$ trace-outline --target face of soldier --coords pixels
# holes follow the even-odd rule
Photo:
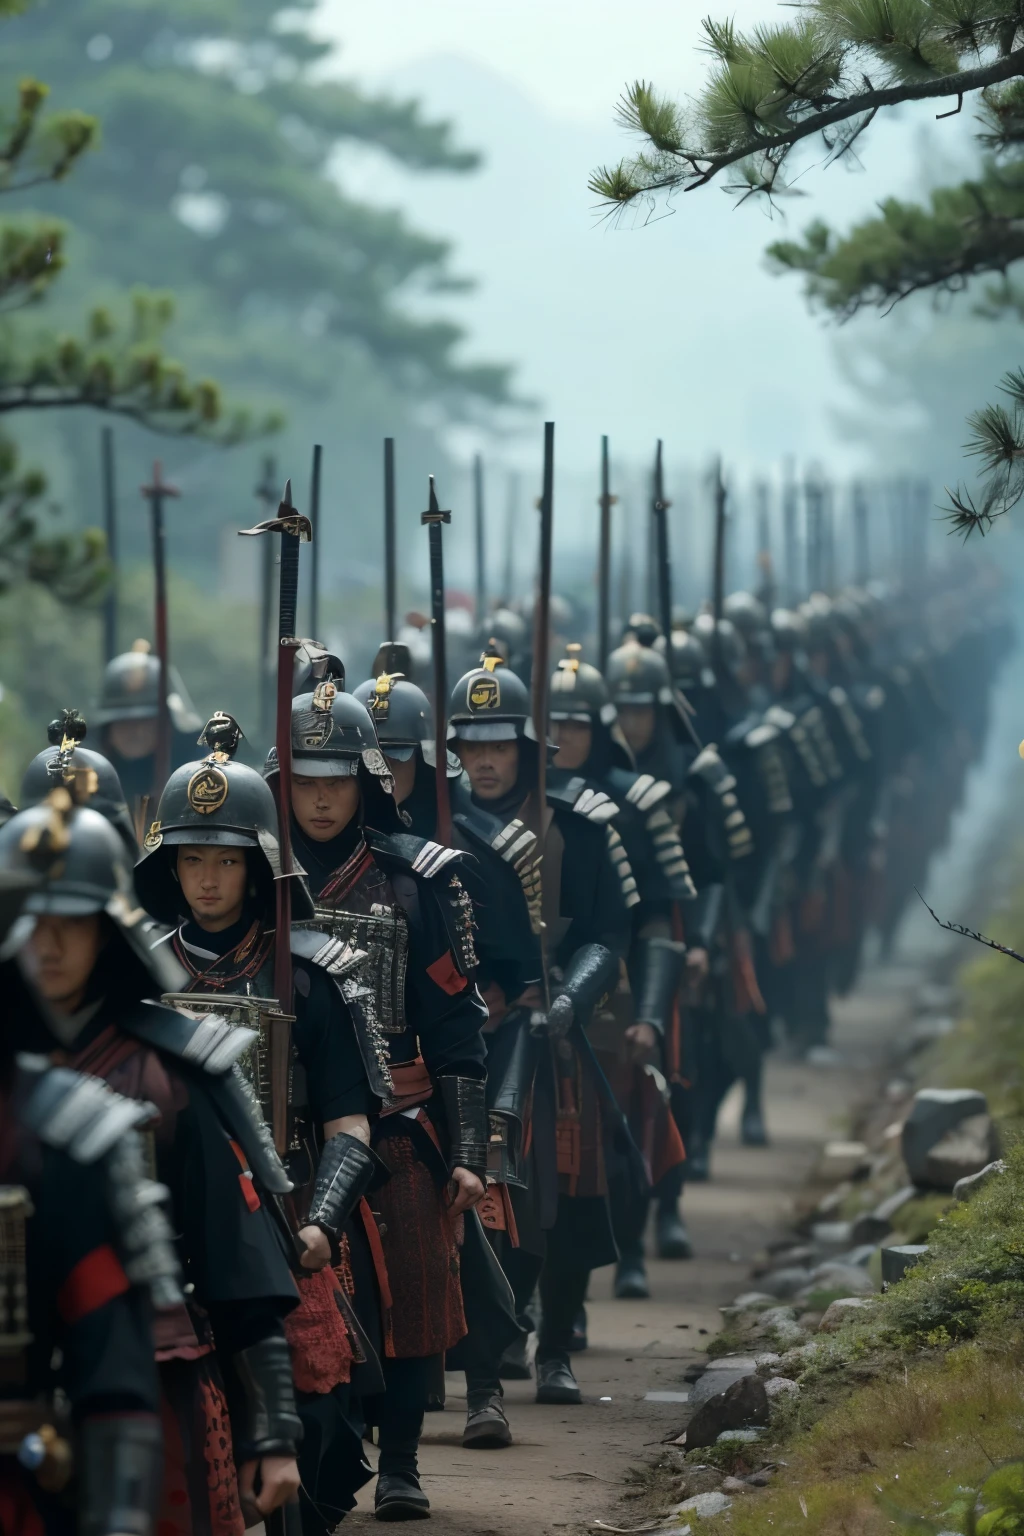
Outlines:
[[[394,780],[394,798],[398,804],[402,804],[412,794],[416,777],[417,759],[415,751],[407,761],[401,761],[384,753],[390,771]]]
[[[515,740],[483,741],[461,741],[457,742],[458,754],[469,778],[473,794],[483,801],[501,799],[514,788],[518,774],[519,743]]]
[[[132,760],[150,756],[156,751],[158,732],[158,723],[156,719],[117,721],[107,726],[107,742],[111,750],[124,758]]]
[[[23,951],[27,970],[42,996],[60,1013],[73,1014],[82,1004],[86,987],[100,954],[103,942],[100,913],[81,916],[42,915],[38,918],[32,935]]]
[[[562,720],[550,722],[550,734],[558,749],[554,762],[555,768],[574,769],[582,767],[590,755],[592,743],[592,728],[590,724],[582,721]]]
[[[219,932],[238,921],[243,911],[248,883],[248,874],[244,851],[240,848],[203,845],[187,845],[178,848],[176,866],[181,889],[195,922],[206,931]]]
[[[623,704],[617,707],[619,723],[630,749],[636,754],[642,753],[650,745],[654,735],[656,723],[655,706],[646,704]]]
[[[328,842],[341,833],[357,813],[360,800],[359,782],[357,776],[315,778],[295,774],[292,781],[292,807],[295,818],[303,832],[315,842]]]

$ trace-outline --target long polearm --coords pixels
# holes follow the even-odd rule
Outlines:
[[[159,666],[159,689],[156,745],[152,794],[155,805],[170,774],[171,746],[171,722],[168,704],[169,684],[169,645],[166,570],[166,538],[164,516],[164,502],[181,496],[179,490],[163,480],[160,461],[154,461],[152,482],[142,488],[142,495],[149,503],[150,510],[155,607],[154,640]]]
[[[667,661],[671,656],[670,646],[672,630],[672,578],[667,513],[671,504],[665,497],[663,473],[663,444],[660,438],[657,443],[653,483],[652,510],[655,528],[656,579],[659,619],[665,639]]]
[[[429,502],[427,511],[421,514],[421,524],[428,527],[429,535],[435,734],[435,769],[437,816],[436,839],[443,844],[451,844],[451,816],[447,768],[447,744],[446,714],[448,701],[447,686],[445,603],[442,532],[443,524],[451,522],[451,511],[440,509],[436,494],[434,475],[429,476]]]
[[[273,540],[267,539],[262,547],[260,570],[259,698],[259,720],[261,734],[265,740],[271,729],[271,695],[269,682],[271,667],[271,630],[274,575],[274,555]],[[267,456],[263,461],[261,480],[254,489],[254,494],[269,514],[278,501],[278,484],[276,462],[273,456]]]
[[[281,498],[277,516],[241,533],[247,536],[280,533],[281,578],[279,588],[275,742],[278,762],[279,876],[275,881],[276,915],[273,989],[281,1016],[270,1018],[272,1133],[277,1152],[283,1156],[288,1146],[288,1089],[291,1067],[291,1017],[294,1000],[291,948],[291,879],[294,873],[290,820],[292,760],[291,741],[292,689],[295,651],[299,642],[296,638],[300,543],[311,541],[311,522],[293,507],[290,479]]]
[[[485,621],[487,603],[484,477],[483,462],[481,454],[475,454],[473,465],[474,511],[475,563],[475,616],[479,625]]]
[[[611,510],[617,499],[610,491],[609,437],[604,434],[601,439],[601,490],[599,499],[600,515],[598,575],[598,614],[597,627],[598,649],[598,667],[601,672],[605,672],[611,647]]]
[[[315,639],[319,636],[320,565],[319,560],[320,514],[322,459],[322,445],[316,444],[313,449],[310,495],[310,511],[309,518],[311,534],[310,617],[310,636]]]
[[[118,632],[118,589],[119,569],[115,459],[113,429],[105,425],[101,430],[101,475],[105,539],[110,572],[109,583],[103,610],[103,651],[104,663],[108,663],[117,654]]]
[[[715,520],[712,583],[712,607],[714,622],[712,664],[717,674],[721,677],[722,659],[722,646],[721,625],[724,614],[727,513],[727,494],[723,478],[721,457],[715,460],[714,477],[714,496]]]
[[[397,574],[394,439],[389,437],[384,439],[384,556],[385,578],[385,613],[386,639],[395,639],[397,631]]]
[[[531,705],[537,746],[537,832],[540,848],[544,845],[546,798],[548,696],[550,680],[550,606],[552,575],[554,449],[554,422],[546,422],[544,426],[544,450],[542,492],[539,505],[540,517],[540,534],[537,585],[534,615],[532,695]],[[544,971],[544,985],[547,990],[547,965],[545,956]],[[541,945],[543,955],[544,943],[542,930]]]

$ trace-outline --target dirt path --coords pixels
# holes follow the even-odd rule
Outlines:
[[[541,1407],[532,1402],[532,1383],[507,1383],[506,1396],[516,1444],[503,1452],[466,1452],[460,1443],[465,1407],[463,1379],[449,1376],[447,1412],[428,1417],[421,1464],[433,1509],[431,1530],[439,1536],[540,1536],[598,1518],[613,1520],[626,1469],[643,1461],[680,1423],[680,1403],[652,1396],[684,1392],[683,1373],[719,1326],[718,1307],[749,1286],[750,1259],[786,1224],[793,1194],[806,1177],[823,1142],[845,1132],[845,1113],[869,1088],[908,1014],[921,973],[891,966],[870,973],[858,993],[837,1009],[833,1040],[844,1061],[831,1069],[771,1060],[767,1076],[767,1116],[773,1144],[765,1150],[744,1149],[737,1140],[738,1099],[727,1101],[709,1184],[688,1187],[683,1203],[699,1255],[692,1262],[650,1262],[651,1301],[611,1301],[611,1270],[594,1275],[588,1309],[591,1348],[574,1360],[586,1401],[578,1408]],[[371,1483],[345,1528],[373,1530]]]

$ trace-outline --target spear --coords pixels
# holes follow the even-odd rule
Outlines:
[[[483,624],[486,612],[485,506],[484,501],[483,458],[479,453],[474,456],[473,469],[474,499],[475,559],[475,611],[478,624]]]
[[[159,688],[156,745],[152,791],[153,801],[156,802],[170,774],[171,744],[171,723],[168,705],[169,681],[169,649],[166,574],[166,544],[164,518],[164,501],[180,497],[179,489],[163,481],[160,461],[154,461],[152,482],[142,488],[142,495],[149,502],[150,508],[155,597],[154,639],[159,666]]]
[[[397,607],[395,488],[394,439],[388,436],[384,441],[384,553],[385,575],[385,621],[387,638],[394,639],[397,632],[396,605]]]
[[[310,636],[315,639],[319,634],[319,561],[320,507],[322,456],[322,445],[316,444],[313,449],[310,501],[311,557],[310,611]]]
[[[819,591],[822,583],[822,533],[823,495],[822,488],[816,480],[809,477],[805,484],[806,544],[806,559],[807,565],[806,576],[808,591],[812,593]]]
[[[451,522],[451,511],[440,509],[437,499],[434,476],[429,477],[429,503],[427,511],[421,513],[421,525],[427,525],[429,532],[435,734],[435,771],[437,814],[436,840],[445,845],[451,844],[451,816],[448,781],[446,769],[447,753],[446,709],[448,700],[447,685],[445,613],[445,590],[443,560],[442,525]]]
[[[545,835],[548,692],[549,688],[550,604],[552,572],[554,444],[554,422],[546,422],[544,428],[544,450],[542,495],[539,503],[540,519],[540,539],[533,644],[532,709],[534,732],[537,744],[537,833],[542,847]],[[545,958],[543,970],[547,988],[547,966]],[[540,944],[543,952],[543,931]]]
[[[857,481],[852,488],[854,552],[854,581],[859,586],[865,586],[870,579],[869,538],[869,509],[866,489],[863,482]]]
[[[667,661],[671,659],[672,607],[672,583],[667,512],[671,504],[665,497],[663,478],[663,444],[660,438],[657,443],[653,485],[653,496],[652,507],[656,543],[655,548],[656,580],[659,616],[665,640]]]
[[[722,649],[721,626],[724,614],[726,537],[727,527],[727,495],[722,473],[722,462],[720,457],[715,459],[714,476],[715,529],[712,586],[712,608],[714,624],[712,666],[717,676],[722,677]]]
[[[617,499],[610,491],[609,436],[603,435],[601,439],[601,492],[599,500],[600,518],[598,581],[598,667],[602,673],[606,670],[607,662],[611,647],[611,510]]]
[[[239,531],[244,537],[280,533],[281,580],[279,585],[275,740],[278,766],[279,876],[275,881],[276,915],[275,931],[274,990],[279,1012],[270,1019],[272,1134],[279,1155],[287,1151],[289,1091],[291,1067],[291,1018],[294,1000],[291,948],[291,880],[295,874],[292,856],[290,815],[292,762],[291,744],[294,653],[300,643],[296,637],[300,543],[311,541],[311,521],[297,512],[292,503],[291,480],[287,480],[276,517],[262,522],[251,529]]]
[[[101,471],[106,545],[110,571],[109,584],[104,604],[103,630],[104,634],[104,663],[110,662],[117,653],[118,583],[118,550],[115,464],[113,430],[109,425],[101,428]]]
[[[506,606],[512,602],[514,595],[515,573],[515,548],[519,510],[520,492],[519,475],[514,472],[508,476],[507,490],[503,587],[503,599]]]
[[[786,467],[786,476],[783,494],[783,534],[786,581],[786,600],[791,606],[799,600],[798,549],[797,522],[798,514],[798,492],[791,461]]]
[[[273,541],[268,539],[263,546],[261,566],[259,712],[261,734],[265,740],[271,728],[270,675],[271,635],[271,621],[273,597],[274,563]],[[268,511],[277,504],[277,471],[274,456],[267,456],[263,461],[262,479],[254,489],[255,496]]]

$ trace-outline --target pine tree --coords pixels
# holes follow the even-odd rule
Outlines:
[[[880,215],[838,240],[820,223],[812,225],[801,242],[781,242],[771,251],[778,267],[806,272],[810,294],[841,316],[870,303],[884,306],[922,288],[960,289],[976,274],[1004,274],[1024,250],[1020,219],[1024,197],[1024,17],[1018,0],[808,0],[793,24],[759,27],[743,35],[729,22],[704,21],[705,43],[714,60],[702,92],[690,109],[663,98],[645,81],[628,89],[618,110],[621,123],[648,141],[641,154],[595,172],[590,187],[615,210],[680,190],[691,191],[731,172],[735,179],[726,186],[741,198],[777,195],[785,189],[785,171],[798,145],[819,137],[831,162],[846,156],[880,111],[914,100],[953,100],[956,114],[968,97],[980,101],[986,159],[979,179],[934,193],[925,207],[890,200]],[[993,404],[972,415],[967,452],[979,458],[984,480],[977,498],[959,487],[950,494],[950,520],[963,534],[986,529],[1024,496],[1024,370],[1013,370],[1001,383],[1009,405]],[[1003,282],[989,297],[995,309],[1017,303],[1012,287]]]

